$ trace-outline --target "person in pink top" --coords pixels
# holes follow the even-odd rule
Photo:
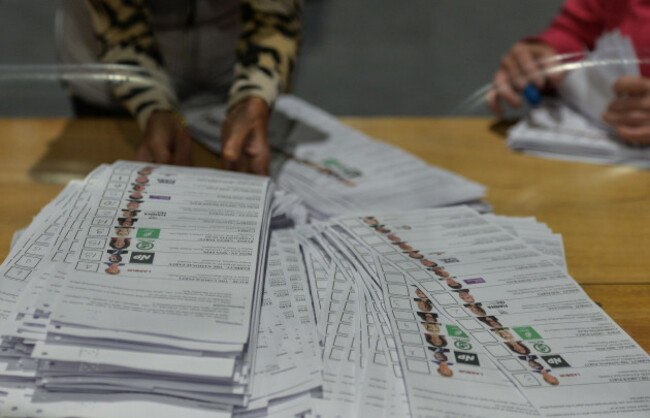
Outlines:
[[[521,92],[530,82],[540,89],[556,86],[561,82],[563,76],[559,73],[543,75],[545,69],[555,64],[547,59],[559,54],[579,53],[593,48],[597,40],[603,33],[617,29],[624,36],[630,38],[639,57],[650,57],[650,0],[567,0],[548,28],[539,35],[517,42],[505,55],[493,79],[493,87],[488,95],[488,103],[492,111],[499,117],[503,112],[502,101],[514,107],[519,107],[522,103]],[[621,139],[632,144],[650,144],[650,66],[644,65],[641,69],[642,77],[626,76],[621,78],[612,86],[617,97],[612,101],[602,117],[608,123],[612,125]]]

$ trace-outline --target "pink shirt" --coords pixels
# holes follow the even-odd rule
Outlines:
[[[646,57],[650,59],[650,0],[568,0],[563,6],[561,11],[554,19],[549,27],[536,38],[549,44],[560,53],[580,52],[586,48],[593,49],[595,42],[602,33],[616,29],[631,39],[640,58]],[[650,77],[650,65],[642,65],[641,72],[646,77]]]

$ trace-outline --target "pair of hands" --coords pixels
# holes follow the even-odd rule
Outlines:
[[[548,71],[557,63],[552,59],[558,54],[553,47],[541,42],[518,42],[503,58],[500,67],[494,75],[492,88],[489,92],[487,98],[490,108],[495,115],[499,116],[503,115],[503,101],[516,109],[522,105],[521,91],[531,82],[540,90],[557,87],[562,81],[563,73]],[[613,89],[617,98],[612,101],[603,115],[603,120],[613,126],[619,137],[624,141],[631,144],[644,145],[650,144],[650,79],[632,76],[626,76],[621,78],[614,84]]]
[[[263,175],[267,174],[270,155],[267,139],[267,128],[269,117],[269,106],[262,98],[252,97],[235,104],[229,111],[223,126],[221,135],[222,141],[222,161],[224,169]],[[135,155],[135,159],[139,161],[154,162],[163,164],[186,165],[192,165],[192,139],[183,121],[172,111],[159,111],[153,113],[148,119],[142,142]]]

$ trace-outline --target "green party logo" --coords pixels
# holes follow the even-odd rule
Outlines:
[[[458,340],[454,341],[454,346],[459,349],[462,350],[470,350],[472,349],[472,345],[469,342],[461,340]]]
[[[329,158],[322,161],[322,165],[336,173],[348,179],[353,179],[361,176],[362,172],[358,170],[351,167],[347,167],[336,158]]]
[[[446,326],[448,334],[448,335],[452,337],[457,337],[468,338],[468,336],[457,326],[452,325],[448,325]]]
[[[550,347],[547,345],[543,343],[535,343],[533,346],[534,349],[541,353],[549,353],[552,351]]]
[[[541,339],[542,337],[531,327],[513,327],[512,329],[524,340]]]
[[[152,250],[154,247],[154,243],[150,241],[139,241],[136,245],[137,249],[141,250],[146,251]]]
[[[160,233],[160,229],[152,228],[138,228],[138,229],[136,237],[139,238],[155,239],[159,238]]]

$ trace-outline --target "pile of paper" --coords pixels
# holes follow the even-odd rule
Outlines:
[[[270,217],[280,212],[299,221],[305,218],[298,202],[288,194],[275,194],[286,202],[274,202],[268,178],[210,170],[119,162],[98,168],[82,182],[73,182],[43,210],[18,240],[0,269],[0,415],[4,417],[261,417],[316,416],[325,417],[494,416],[585,415],[622,413],[645,417],[650,411],[650,359],[567,275],[561,238],[533,219],[482,215],[466,206],[410,211],[362,213],[290,228],[270,228]]]
[[[640,76],[637,56],[630,39],[622,37],[618,31],[604,34],[597,43],[595,49],[579,62],[563,64],[567,69],[563,80],[558,89],[560,100],[546,99],[542,106],[532,109],[526,118],[513,127],[508,133],[508,145],[514,149],[545,157],[611,164],[632,164],[646,167],[650,167],[650,150],[627,145],[620,141],[612,130],[602,119],[603,114],[612,100],[616,98],[613,88],[614,83],[623,76]]]
[[[19,239],[0,269],[2,341],[0,355],[0,385],[5,396],[0,398],[1,416],[137,416],[230,416],[234,408],[243,408],[254,397],[260,405],[270,400],[269,384],[254,386],[256,375],[264,383],[264,374],[256,368],[258,335],[266,338],[280,311],[264,318],[263,334],[258,334],[266,262],[272,188],[268,178],[220,171],[121,162],[97,168],[82,182],[73,182],[51,203],[45,207]],[[306,353],[303,357],[291,356],[291,366],[313,360]],[[320,384],[303,378],[301,390]],[[270,372],[270,359],[263,355],[259,360]],[[289,388],[276,387],[278,394],[290,394]]]
[[[0,268],[0,417],[282,417],[299,416],[332,417],[508,416],[609,415],[647,416],[650,410],[650,358],[568,277],[561,237],[534,219],[483,215],[466,206],[432,209],[408,209],[477,200],[483,192],[483,187],[432,167],[410,155],[340,125],[332,117],[290,96],[280,99],[270,136],[275,150],[271,169],[284,190],[276,190],[269,178],[215,170],[122,162],[98,167],[84,181],[71,182],[14,242],[11,252]],[[216,124],[211,109],[194,112],[194,129],[205,128],[205,138],[213,139]],[[311,214],[322,218],[345,213],[337,218],[309,223],[305,201]]]
[[[320,344],[316,330],[314,313],[307,276],[298,239],[292,229],[274,229],[271,234],[262,307],[262,313],[259,336],[255,350],[257,360],[255,369],[253,390],[246,408],[237,408],[234,413],[240,417],[276,416],[280,417],[293,416],[312,409],[311,400],[311,391],[322,386],[322,365]]]
[[[275,105],[269,127],[269,141],[272,152],[270,167],[271,176],[281,188],[293,192],[301,198],[314,217],[323,218],[359,210],[400,210],[441,206],[470,202],[483,198],[484,187],[447,171],[429,165],[418,158],[395,147],[375,140],[338,122],[335,117],[293,96],[282,96]],[[225,116],[223,107],[201,107],[188,110],[184,113],[194,137],[216,152],[220,152],[220,130]]]
[[[592,301],[565,272],[561,239],[533,220],[483,216],[466,207],[346,216],[329,222],[299,228],[316,311],[318,330],[323,340],[323,398],[312,400],[314,415],[332,417],[362,416],[383,417],[431,416],[502,417],[614,414],[626,412],[630,416],[646,416],[650,411],[650,357]]]

